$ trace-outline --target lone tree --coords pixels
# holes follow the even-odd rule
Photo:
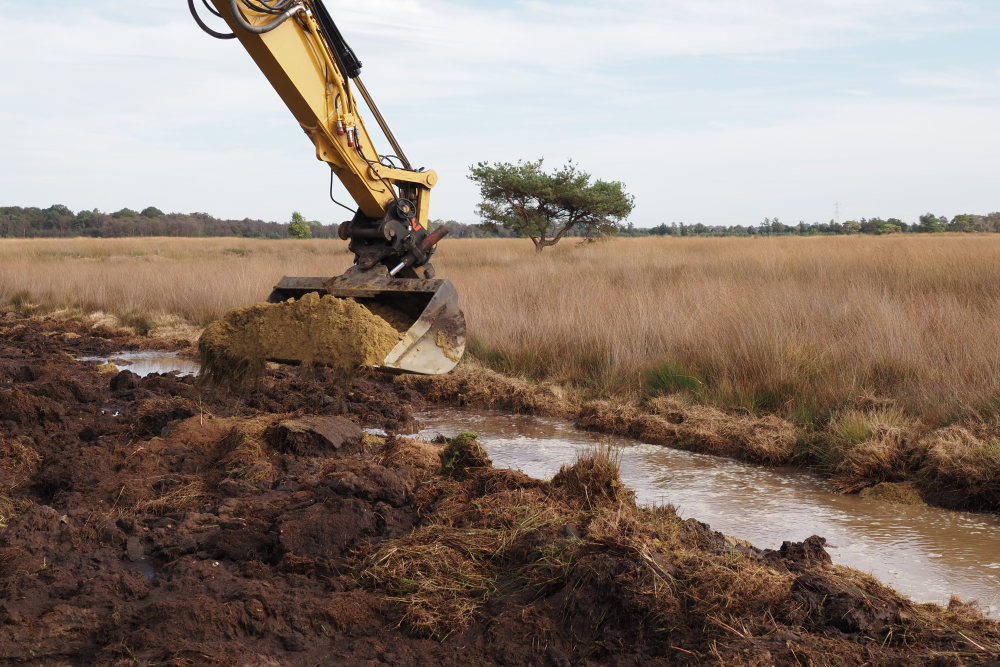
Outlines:
[[[496,233],[500,226],[532,239],[537,252],[556,243],[574,227],[584,228],[589,236],[616,233],[633,208],[635,198],[625,192],[623,183],[597,180],[591,185],[590,175],[579,170],[572,161],[550,174],[542,171],[543,159],[516,164],[481,162],[471,169],[470,179],[479,185],[482,201],[476,209],[483,222],[481,228]]]
[[[291,237],[297,239],[308,239],[312,237],[311,227],[302,215],[297,211],[292,213],[292,218],[288,228],[288,232]]]

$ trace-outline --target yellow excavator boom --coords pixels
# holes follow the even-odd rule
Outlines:
[[[382,218],[395,200],[388,185],[415,186],[418,224],[426,228],[430,191],[438,179],[436,172],[398,169],[384,166],[359,113],[355,91],[361,92],[375,114],[379,114],[359,75],[349,80],[341,71],[332,47],[323,36],[316,13],[326,11],[315,0],[304,0],[294,5],[303,8],[263,35],[242,30],[231,12],[234,6],[251,26],[265,26],[276,19],[273,14],[254,11],[245,4],[221,0],[211,0],[215,6],[314,144],[317,158],[328,163],[365,215],[374,218]],[[388,126],[382,121],[382,129],[391,136]],[[397,145],[394,150],[402,152]]]
[[[314,292],[393,309],[413,322],[379,367],[389,371],[434,374],[449,372],[461,358],[466,344],[465,318],[459,308],[457,292],[447,279],[436,279],[429,260],[448,228],[428,231],[429,193],[438,180],[435,171],[414,170],[360,77],[361,64],[340,33],[322,0],[210,0],[200,0],[207,10],[226,21],[233,33],[218,33],[207,26],[196,11],[195,0],[188,0],[190,11],[203,30],[220,39],[239,39],[315,146],[316,158],[327,163],[359,206],[352,219],[341,223],[337,233],[355,255],[355,265],[340,277],[282,277],[267,301],[280,302]],[[360,94],[394,152],[380,155],[362,119],[355,93]],[[269,357],[288,362],[287,351],[277,350]]]

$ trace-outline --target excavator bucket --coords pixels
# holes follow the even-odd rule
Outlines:
[[[363,272],[356,266],[339,276],[329,278],[319,277],[283,277],[267,301],[277,303],[316,291],[320,296],[331,295],[338,298],[351,298],[379,313],[379,307],[389,308],[405,316],[405,321],[413,323],[402,335],[402,339],[376,369],[394,373],[411,373],[433,375],[447,373],[455,367],[463,355],[466,345],[466,327],[464,315],[458,307],[458,295],[452,283],[446,279],[393,278],[383,266]]]

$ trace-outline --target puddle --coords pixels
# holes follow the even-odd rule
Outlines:
[[[196,360],[180,356],[175,352],[144,351],[142,352],[124,352],[102,357],[82,357],[75,360],[86,363],[96,363],[101,364],[112,363],[121,370],[129,370],[142,377],[155,373],[168,373],[177,371],[180,376],[197,375],[200,369],[200,363]]]
[[[693,517],[724,533],[751,541],[756,547],[777,549],[784,540],[801,541],[814,534],[827,538],[827,549],[835,562],[867,572],[917,601],[945,604],[953,592],[964,600],[977,599],[988,615],[1000,619],[1000,527],[993,516],[949,511],[927,507],[892,506],[850,495],[833,493],[824,478],[798,470],[762,468],[726,459],[694,454],[619,438],[614,443],[624,445],[621,470],[625,483],[636,492],[639,504],[673,504],[683,518]],[[441,409],[415,415],[425,426],[420,435],[431,438],[439,432],[451,437],[462,431],[476,432],[497,467],[517,468],[536,478],[550,479],[563,463],[572,463],[581,448],[608,438],[579,430],[563,420],[452,409]]]
[[[127,562],[122,564],[122,569],[129,571],[135,571],[140,573],[145,579],[150,580],[154,579],[155,573],[152,563],[147,558],[143,558],[135,562]]]

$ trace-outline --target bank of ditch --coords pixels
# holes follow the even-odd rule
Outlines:
[[[427,400],[446,405],[489,408],[524,414],[556,416],[571,419],[584,429],[711,455],[728,457],[768,466],[807,466],[831,478],[833,486],[843,492],[858,492],[880,484],[899,485],[915,488],[927,503],[947,508],[977,511],[1000,511],[1000,422],[967,418],[940,428],[909,419],[890,403],[863,399],[841,410],[825,423],[801,425],[775,415],[729,412],[693,402],[688,394],[657,395],[644,400],[585,400],[579,394],[553,383],[535,383],[501,374],[471,361],[445,377],[408,376],[397,381],[420,391]]]

